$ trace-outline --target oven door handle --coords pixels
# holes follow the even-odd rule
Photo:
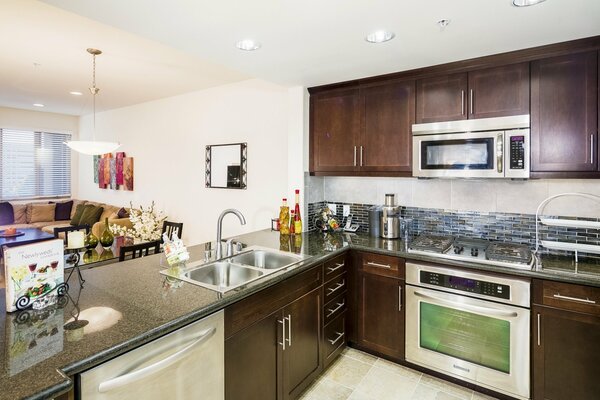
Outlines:
[[[514,318],[518,316],[518,313],[513,311],[504,311],[496,309],[457,302],[444,299],[429,294],[421,293],[423,292],[414,291],[414,295],[421,297],[431,299],[457,307],[467,310],[486,314],[501,317],[510,318]]]

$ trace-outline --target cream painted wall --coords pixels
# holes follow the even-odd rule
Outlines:
[[[411,178],[325,177],[324,179],[311,177],[311,201],[319,201],[318,198],[322,192],[323,200],[352,203],[383,204],[385,193],[396,193],[397,205],[467,211],[496,212],[534,214],[540,202],[551,195],[568,192],[582,192],[600,195],[600,180],[535,180],[521,181],[499,180],[448,180],[438,179],[422,180]],[[544,214],[553,215],[591,217],[600,218],[600,203],[589,200],[569,197],[555,200],[545,208]]]
[[[0,107],[0,128],[45,131],[59,133],[71,133],[73,138],[78,138],[79,122],[79,117],[70,115],[27,110],[3,107]],[[78,154],[72,151],[71,164],[72,175],[71,184],[71,190],[73,194],[78,192]]]
[[[296,101],[288,89],[258,80],[250,80],[99,113],[96,122],[96,135],[98,139],[117,140],[122,143],[121,150],[135,159],[134,192],[99,189],[93,182],[92,156],[80,156],[79,190],[78,197],[118,205],[148,205],[152,200],[169,215],[169,220],[184,222],[184,238],[189,245],[215,239],[217,219],[221,211],[231,207],[239,209],[246,217],[247,225],[242,227],[235,216],[227,216],[224,221],[224,237],[270,227],[270,219],[277,214],[281,198],[288,195],[288,180],[294,181],[298,172],[288,172],[290,130],[297,130],[296,124],[289,121],[290,108]],[[205,188],[205,145],[247,141],[248,145],[248,190],[212,189]],[[92,117],[81,117],[80,130],[82,139],[91,137]]]

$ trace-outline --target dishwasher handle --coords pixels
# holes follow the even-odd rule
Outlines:
[[[161,371],[184,358],[188,356],[189,352],[202,344],[212,337],[216,332],[218,328],[214,327],[204,331],[194,342],[177,352],[155,363],[141,369],[100,383],[98,387],[98,392],[103,393],[125,386]]]

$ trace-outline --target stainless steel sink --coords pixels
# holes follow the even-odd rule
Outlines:
[[[287,254],[280,252],[261,250],[253,250],[246,253],[240,254],[229,259],[233,263],[242,264],[252,266],[263,269],[280,269],[300,261],[304,258],[301,256]]]
[[[225,262],[217,262],[196,268],[185,273],[186,277],[191,280],[213,286],[224,288],[234,287],[251,281],[265,274],[261,271],[241,266],[224,261]]]

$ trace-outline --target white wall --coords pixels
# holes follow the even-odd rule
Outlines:
[[[247,225],[242,227],[235,216],[227,216],[224,221],[224,237],[270,227],[270,219],[277,215],[281,198],[292,195],[288,190],[288,154],[289,118],[291,99],[288,89],[258,80],[250,80],[159,100],[96,114],[96,139],[121,141],[121,151],[134,158],[134,192],[98,189],[94,183],[91,156],[80,155],[79,193],[78,197],[117,205],[140,204],[147,205],[154,200],[159,208],[165,211],[170,220],[184,222],[184,238],[190,245],[215,239],[217,218],[221,211],[231,207],[239,209],[246,217]],[[205,189],[205,145],[248,142],[248,190]],[[85,139],[91,136],[92,117],[81,117],[80,136]],[[296,180],[294,171],[289,180]]]
[[[74,139],[78,138],[79,122],[79,117],[70,115],[10,108],[4,107],[0,107],[0,128],[43,131],[58,133],[71,133]],[[72,151],[71,164],[72,175],[71,184],[71,189],[72,193],[77,193],[78,177],[78,154]]]
[[[499,180],[451,180],[437,179],[421,180],[413,178],[325,177],[322,181],[312,176],[310,180],[315,188],[311,188],[311,201],[319,201],[318,197],[322,192],[323,200],[339,202],[373,204],[383,204],[385,193],[395,193],[397,205],[427,208],[468,211],[517,213],[534,214],[540,202],[551,195],[568,192],[582,192],[600,195],[600,180],[535,180],[521,181]],[[557,199],[545,207],[544,214],[553,215],[591,217],[600,218],[600,203],[585,199],[569,197]]]

